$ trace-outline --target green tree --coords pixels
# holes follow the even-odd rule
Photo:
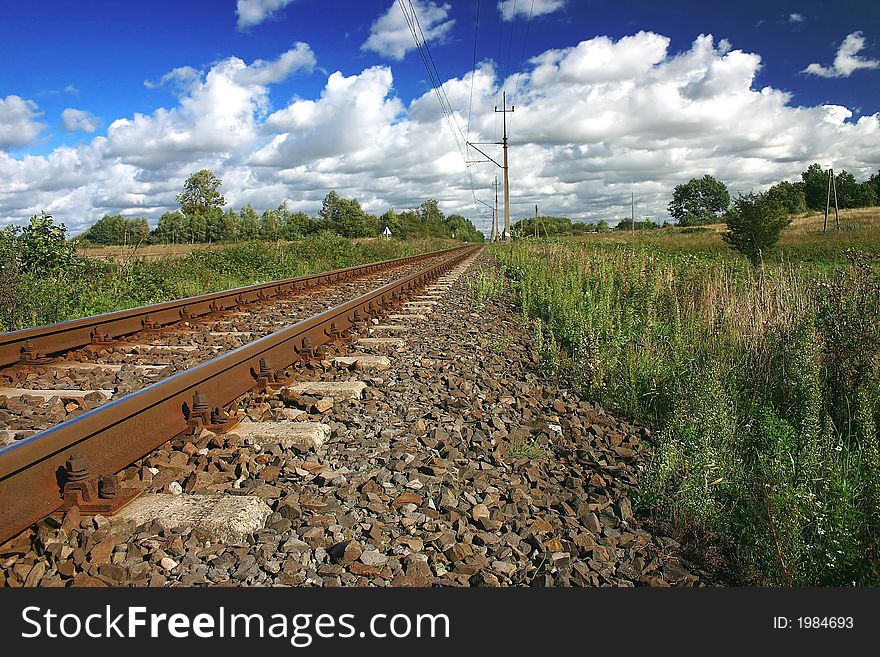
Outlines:
[[[189,224],[185,216],[179,211],[164,213],[160,218],[156,229],[154,233],[155,238],[158,242],[175,244],[189,241],[190,237],[189,228]]]
[[[866,184],[874,191],[875,204],[880,203],[880,171],[870,176]]]
[[[393,237],[402,239],[406,236],[403,224],[399,216],[392,207],[380,216],[378,222],[378,228],[380,233],[384,233],[385,227],[389,228]]]
[[[66,269],[76,258],[75,249],[66,239],[67,230],[64,224],[55,225],[51,214],[43,212],[30,218],[29,225],[22,229],[18,237],[21,266],[24,271],[35,276],[44,276],[58,270]]]
[[[241,211],[240,215],[241,219],[240,232],[240,238],[243,240],[256,240],[259,236],[259,225],[260,217],[254,208],[248,203]]]
[[[176,197],[183,213],[188,216],[195,214],[201,210],[212,208],[220,208],[226,204],[226,200],[219,191],[222,183],[213,172],[207,169],[203,169],[190,175],[184,183],[183,191]]]
[[[221,225],[221,241],[235,241],[239,239],[239,233],[241,222],[240,215],[233,209],[231,208],[222,214]]]
[[[363,210],[356,200],[340,197],[334,190],[327,194],[323,202],[319,217],[325,228],[329,229],[344,237],[353,238],[370,236],[375,234],[377,221],[374,216],[372,220]]]
[[[604,233],[610,231],[609,223],[604,219],[597,222],[596,227],[597,232]]]
[[[689,226],[713,223],[717,221],[730,205],[730,196],[725,184],[708,174],[701,178],[694,178],[686,183],[676,186],[673,194],[673,198],[668,207],[669,214],[678,220],[680,226]]]
[[[749,194],[744,196],[740,196],[734,201],[732,209],[728,213],[726,219],[728,231],[722,234],[722,239],[735,250],[745,255],[754,267],[760,267],[763,263],[764,258],[775,250],[783,230],[792,222],[782,204],[769,198],[767,194]]]
[[[278,211],[274,210],[268,210],[263,212],[260,221],[260,226],[259,230],[261,239],[275,241],[281,237],[281,230],[283,221]]]
[[[485,238],[482,232],[478,231],[471,221],[465,217],[459,214],[452,214],[444,219],[443,223],[450,236],[454,235],[455,239],[466,242],[484,242]]]
[[[805,212],[807,208],[804,191],[805,186],[803,182],[795,182],[783,181],[773,186],[767,191],[768,199],[773,202],[779,203],[789,214],[797,214]]]
[[[444,214],[440,211],[438,201],[435,199],[428,199],[422,203],[416,211],[421,222],[427,224],[439,225],[443,223],[444,219]]]
[[[304,212],[300,211],[288,215],[282,229],[283,239],[290,240],[300,239],[316,232],[317,232],[317,225],[315,221]]]
[[[876,202],[876,195],[871,185],[863,183],[859,183],[852,174],[842,169],[835,177],[835,184],[837,192],[838,204],[840,208],[857,208],[873,206]]]
[[[805,202],[807,209],[812,211],[823,210],[826,206],[828,179],[828,173],[819,163],[813,163],[801,175],[804,187]]]

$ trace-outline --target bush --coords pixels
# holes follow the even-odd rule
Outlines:
[[[765,256],[770,254],[777,246],[782,230],[792,222],[783,206],[766,195],[749,194],[737,198],[726,217],[728,231],[722,234],[722,239],[735,250],[745,255],[754,267],[759,267],[763,264]]]

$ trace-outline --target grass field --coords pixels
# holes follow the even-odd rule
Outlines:
[[[459,244],[448,240],[424,240],[408,242],[377,239],[349,240],[325,232],[296,242],[253,242],[208,246],[172,245],[152,246],[145,250],[110,247],[80,253],[72,260],[38,275],[23,271],[10,262],[0,268],[0,331],[14,330],[247,285],[448,248]]]
[[[857,249],[875,258],[880,258],[880,207],[845,210],[840,211],[840,229],[836,229],[833,209],[829,217],[827,231],[823,232],[824,213],[811,213],[793,216],[792,224],[784,231],[780,243],[779,259],[815,263],[820,265],[841,264],[847,262],[845,254],[847,249]],[[592,233],[580,237],[567,239],[604,243],[626,244],[667,251],[701,254],[718,254],[728,256],[729,249],[720,236],[726,229],[726,224],[716,224],[696,228],[686,229],[674,227],[663,229],[636,231],[634,235],[626,232]]]
[[[880,214],[876,209],[843,213],[844,230],[821,234],[822,216],[799,217],[784,234],[782,253],[756,272],[720,240],[721,226],[694,232],[670,229],[639,233],[591,235],[586,238],[492,246],[511,291],[539,341],[545,370],[570,381],[583,395],[626,417],[641,419],[659,430],[653,463],[642,474],[639,498],[640,510],[679,536],[694,556],[728,581],[741,584],[824,585],[880,584],[880,456],[877,451],[880,404]]]

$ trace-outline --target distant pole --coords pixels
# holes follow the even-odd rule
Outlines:
[[[538,206],[536,203],[535,207],[534,234],[536,238],[540,238],[540,234],[538,228]]]
[[[839,210],[838,205],[838,201],[836,187],[836,179],[832,178],[832,185],[834,196],[835,207],[835,211],[836,229],[840,231]]]
[[[827,232],[827,225],[829,209],[830,205],[831,193],[833,177],[833,168],[830,168],[828,172],[828,178],[826,198],[826,203],[824,219],[823,228],[823,232]]]
[[[635,224],[634,215],[634,192],[631,192],[631,233],[634,237],[634,228]]]

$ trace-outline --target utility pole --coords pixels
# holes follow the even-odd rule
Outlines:
[[[502,139],[503,153],[504,198],[504,230],[503,239],[506,241],[510,239],[510,220],[509,197],[509,177],[508,154],[508,141],[506,125],[506,113],[515,111],[513,106],[509,111],[506,107],[506,91],[503,91],[502,96],[503,99],[502,110],[498,110],[497,105],[493,111],[502,113],[503,121],[503,135]]]
[[[829,171],[824,220],[823,229],[824,233],[827,229],[828,217],[830,206],[830,202],[833,188],[834,201],[835,203],[835,211],[836,227],[838,231],[840,228],[838,202],[836,188],[836,181],[833,174],[833,167]]]
[[[497,106],[493,109],[497,113],[502,113],[503,117],[503,137],[501,142],[465,142],[476,150],[487,159],[483,160],[471,160],[467,161],[467,165],[483,162],[491,162],[503,170],[504,196],[504,232],[499,238],[506,241],[510,239],[511,234],[509,200],[508,150],[508,141],[506,125],[506,113],[511,113],[516,109],[512,106],[509,110],[506,106],[506,90],[503,94],[502,110],[498,110]],[[503,164],[499,164],[496,160],[480,149],[477,145],[489,145],[503,145]],[[496,178],[496,204],[497,202],[497,176]]]
[[[631,233],[634,237],[635,218],[634,220],[634,192],[631,192]]]

